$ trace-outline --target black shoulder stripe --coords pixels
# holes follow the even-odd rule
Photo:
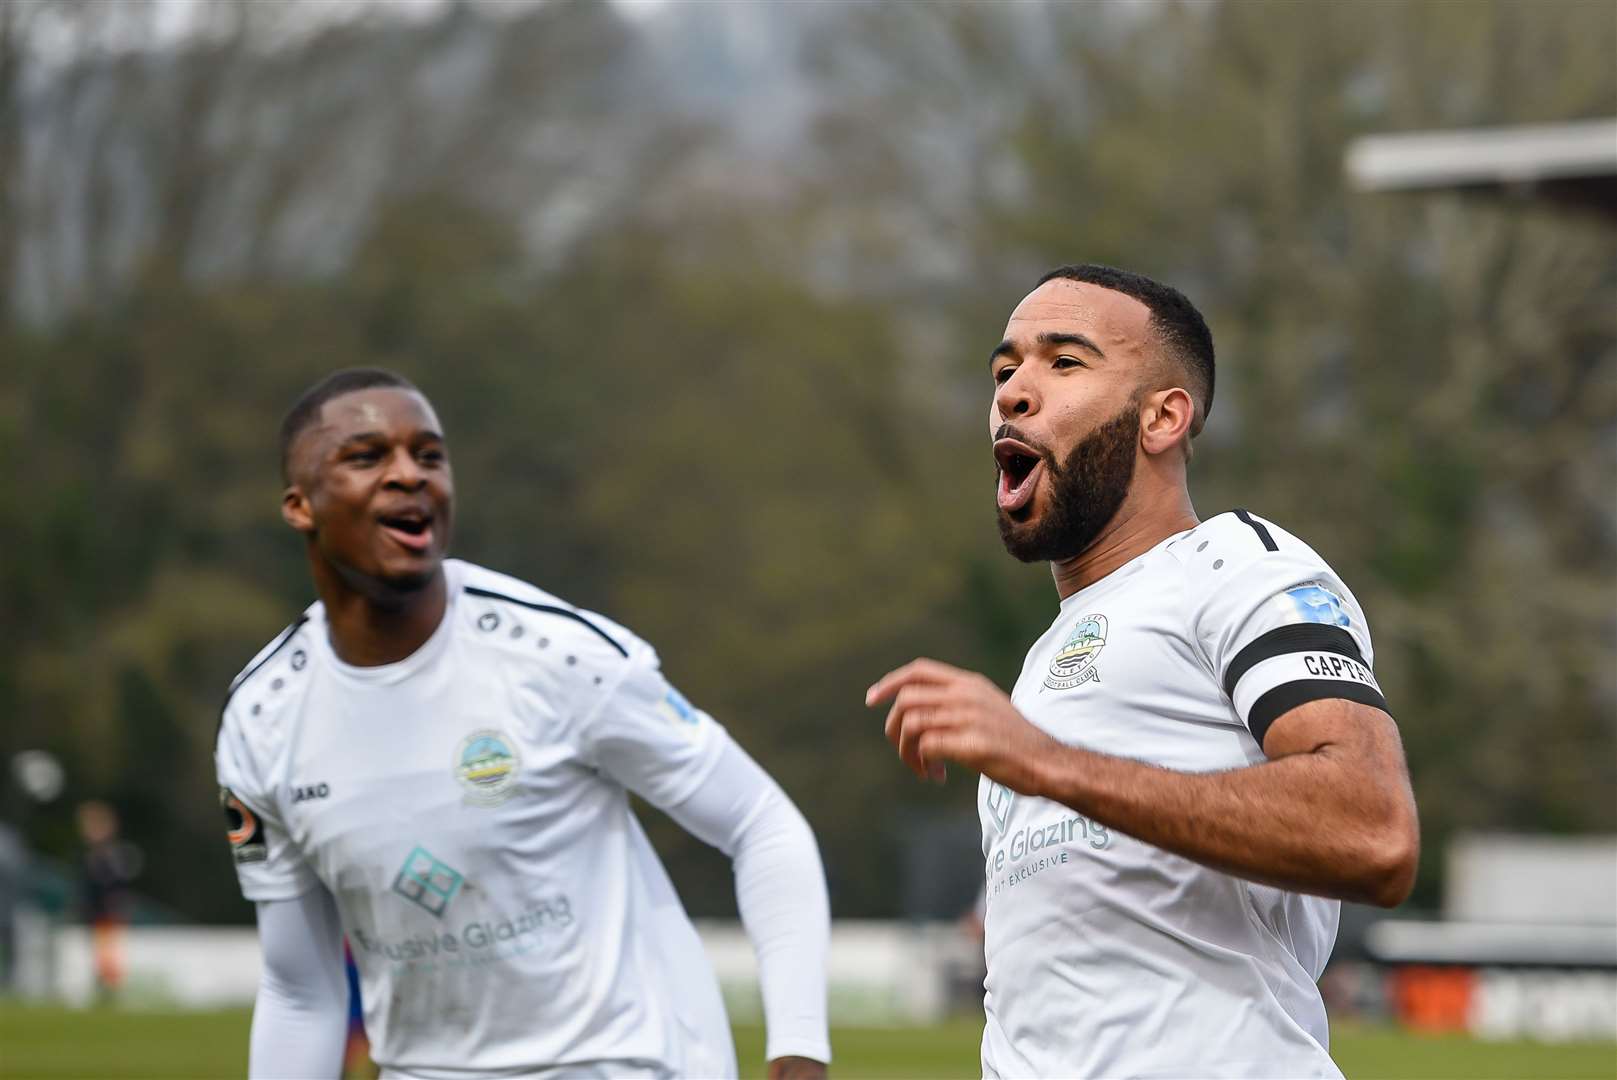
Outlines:
[[[266,664],[285,646],[308,619],[305,613],[283,630],[272,646],[260,660],[231,683],[220,708],[219,726],[222,730],[224,713],[237,690],[243,685]]]
[[[577,621],[588,628],[608,643],[626,659],[629,655],[628,650],[604,631],[574,610],[558,606],[542,604],[521,599],[493,591],[465,585],[463,591],[472,595],[512,603],[533,610],[561,616]]]
[[[1277,545],[1271,533],[1263,522],[1253,517],[1244,509],[1236,508],[1234,512],[1239,519],[1254,530],[1263,544],[1266,550],[1273,552],[1279,550]]]
[[[1243,648],[1227,666],[1223,682],[1226,694],[1232,696],[1239,680],[1256,664],[1280,655],[1302,652],[1331,652],[1350,658],[1368,667],[1356,642],[1347,631],[1339,627],[1313,623],[1298,623],[1281,626],[1264,633]]]
[[[1278,686],[1261,696],[1253,706],[1247,719],[1248,728],[1261,747],[1268,729],[1281,716],[1300,705],[1316,700],[1343,699],[1371,706],[1387,711],[1388,707],[1383,695],[1373,687],[1365,684],[1332,679],[1292,681]]]

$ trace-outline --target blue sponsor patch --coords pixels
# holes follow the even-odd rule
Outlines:
[[[1303,621],[1347,628],[1352,625],[1350,618],[1344,609],[1340,598],[1327,589],[1317,584],[1311,583],[1288,590],[1286,595],[1292,602]]]

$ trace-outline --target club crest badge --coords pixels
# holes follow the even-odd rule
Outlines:
[[[1096,660],[1106,642],[1108,627],[1106,616],[1092,613],[1080,619],[1067,639],[1052,659],[1044,682],[1045,686],[1054,690],[1065,690],[1092,680],[1099,681]]]
[[[453,767],[455,777],[466,792],[466,802],[490,807],[502,803],[514,793],[520,764],[513,740],[503,732],[494,730],[480,730],[468,735],[459,745]]]

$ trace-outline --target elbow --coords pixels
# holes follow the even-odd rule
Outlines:
[[[1366,901],[1382,908],[1393,908],[1404,902],[1412,891],[1417,875],[1420,852],[1419,830],[1412,813],[1405,818],[1378,832],[1373,852],[1365,863],[1369,872],[1364,883]]]

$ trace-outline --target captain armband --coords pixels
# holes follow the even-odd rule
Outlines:
[[[1310,623],[1285,625],[1266,632],[1243,648],[1229,664],[1224,675],[1224,690],[1260,746],[1271,724],[1280,716],[1299,705],[1315,700],[1344,699],[1387,710],[1387,703],[1353,636],[1339,627]]]

